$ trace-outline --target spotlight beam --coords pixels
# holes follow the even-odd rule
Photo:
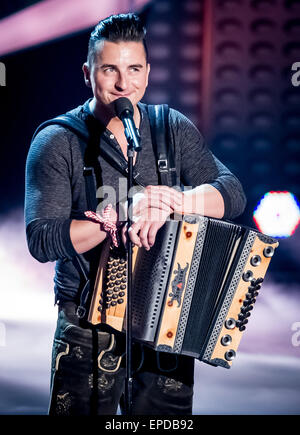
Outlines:
[[[112,14],[125,13],[132,10],[133,1],[129,0],[111,0],[107,1],[93,0],[46,0],[38,3],[0,20],[0,56],[2,56],[40,44],[70,34],[86,29],[93,26],[100,20]],[[150,1],[148,0],[139,0],[134,2],[135,9],[142,7]]]

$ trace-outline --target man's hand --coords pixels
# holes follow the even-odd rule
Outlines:
[[[133,198],[133,213],[130,213],[131,219],[134,222],[127,233],[127,227],[123,228],[122,237],[124,243],[126,243],[126,234],[129,233],[129,236],[133,243],[141,247],[144,246],[147,250],[154,244],[157,231],[161,228],[169,216],[175,212],[178,214],[195,214],[222,219],[225,211],[225,204],[221,193],[213,186],[209,184],[204,184],[193,189],[182,192],[167,186],[147,186],[142,193],[137,193]]]
[[[183,193],[172,188],[164,185],[154,186],[150,185],[145,188],[143,192],[133,196],[133,216],[138,216],[142,213],[144,209],[153,207],[158,208],[162,210],[168,211],[172,208],[172,211],[182,209],[183,199]],[[134,199],[137,198],[137,200]]]
[[[127,232],[127,225],[123,228],[122,235],[123,244],[126,244],[127,234],[128,234],[132,243],[140,247],[143,247],[148,250],[154,245],[157,232],[164,224],[170,215],[175,211],[182,209],[183,193],[167,186],[149,186],[144,189],[143,194],[139,193],[133,197],[133,213],[130,213],[133,223]]]

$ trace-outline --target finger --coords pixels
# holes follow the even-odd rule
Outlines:
[[[159,194],[153,194],[152,196],[146,197],[146,199],[138,203],[133,209],[133,213],[134,215],[138,215],[142,214],[143,210],[150,207],[159,208],[165,211],[168,211],[172,208],[164,201],[163,201]]]
[[[127,224],[125,224],[122,229],[121,234],[122,241],[125,247],[127,246]]]
[[[158,200],[159,202],[171,207],[174,209],[175,207],[177,208],[181,206],[182,202],[182,192],[179,192],[175,189],[171,188],[167,186],[153,186],[151,185],[146,187],[146,196],[148,197],[148,201],[150,200],[151,203]]]
[[[140,230],[139,235],[139,237],[143,247],[147,250],[151,249],[150,248],[148,241],[148,235],[150,224],[150,223],[145,222]]]
[[[172,211],[169,207],[168,211],[165,211],[161,209],[155,208],[149,208],[151,209],[147,209],[147,215],[145,212],[144,217],[144,219],[146,219],[150,221],[152,223],[161,223],[163,224],[169,217],[172,212]]]
[[[159,225],[157,224],[152,224],[149,229],[148,234],[148,242],[150,247],[151,247],[155,244],[156,236],[157,232],[159,228]]]
[[[142,221],[140,220],[139,222],[135,223],[132,224],[128,230],[127,234],[132,242],[133,243],[138,246],[142,248],[142,244],[138,235],[138,233],[140,230]]]

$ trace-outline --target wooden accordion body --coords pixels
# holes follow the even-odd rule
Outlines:
[[[271,259],[278,244],[277,240],[262,234],[256,230],[229,222],[197,215],[183,216],[182,221],[168,221],[158,232],[155,245],[149,250],[134,248],[133,257],[132,330],[134,339],[141,341],[158,351],[188,355],[215,366],[230,368],[252,310]],[[124,331],[126,323],[126,253],[124,249],[112,248],[108,241],[102,252],[95,287],[91,302],[88,319],[93,324],[104,323],[119,331]]]

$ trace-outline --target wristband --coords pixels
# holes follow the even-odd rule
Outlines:
[[[110,218],[110,214],[112,209],[112,204],[107,205],[103,211],[102,209],[102,216],[92,211],[85,211],[84,213],[86,217],[87,217],[94,222],[99,223],[100,223],[103,228],[103,230],[107,232],[110,236],[115,247],[118,247],[120,242],[119,239],[118,231],[116,223],[112,222]]]

